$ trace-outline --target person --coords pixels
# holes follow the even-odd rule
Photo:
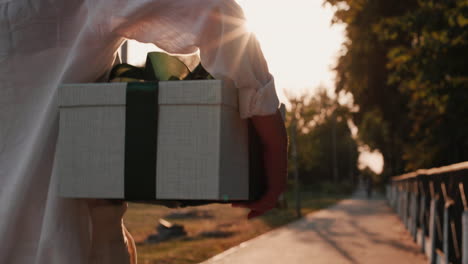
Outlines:
[[[142,42],[153,43],[167,52],[177,54],[190,54],[199,51],[202,65],[217,79],[231,78],[239,92],[239,110],[242,118],[252,118],[255,129],[259,132],[264,148],[264,157],[269,186],[266,195],[257,202],[234,205],[250,208],[249,218],[261,215],[275,206],[277,198],[285,189],[287,162],[287,142],[285,129],[278,110],[279,103],[275,90],[274,79],[269,71],[258,41],[245,27],[245,19],[241,8],[232,0],[0,0],[0,227],[0,233],[3,241],[0,250],[0,263],[18,264],[29,263],[40,264],[129,263],[121,227],[121,218],[125,211],[123,204],[113,205],[109,201],[78,199],[62,199],[57,194],[57,179],[53,166],[58,129],[57,88],[62,83],[94,82],[104,80],[115,60],[117,50],[125,39],[134,39]]]
[[[372,177],[370,176],[367,177],[366,186],[366,194],[368,199],[370,199],[372,195],[373,181]]]

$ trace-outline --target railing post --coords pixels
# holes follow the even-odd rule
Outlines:
[[[395,206],[395,209],[399,217],[401,217],[400,209],[401,205],[400,206],[401,202],[401,199],[400,192],[398,188],[396,188]]]
[[[408,189],[407,194],[407,209],[406,211],[407,215],[406,226],[407,228],[411,235],[412,225],[412,205],[413,207],[412,198],[412,191],[411,193]]]
[[[409,194],[408,190],[405,190],[403,196],[404,201],[403,212],[403,221],[406,228],[408,229],[408,218],[409,220],[408,214],[409,200],[408,198]]]
[[[451,203],[447,202],[446,203],[444,207],[444,212],[443,233],[443,245],[444,259],[443,263],[449,264],[449,257],[452,252],[450,252],[450,209],[452,205]]]
[[[430,264],[436,264],[437,259],[436,256],[436,240],[437,236],[436,225],[436,217],[437,211],[436,211],[438,200],[434,198],[431,199],[430,210],[429,233],[430,248],[429,249],[429,256],[428,254]]]
[[[408,208],[407,212],[408,216],[407,217],[407,221],[406,225],[409,232],[412,236],[413,224],[413,193],[408,191]]]
[[[425,252],[425,244],[426,234],[425,236],[426,223],[424,218],[426,209],[425,204],[426,198],[424,194],[421,194],[420,203],[419,214],[419,218],[421,233],[420,231],[418,241],[420,241],[421,250],[424,252]]]
[[[463,247],[462,256],[462,264],[468,264],[468,212],[466,209],[463,213],[462,218],[462,243]]]
[[[398,196],[398,212],[401,220],[402,219],[403,221],[404,202],[404,198],[403,200],[404,194],[403,196],[404,192],[404,191],[400,189],[399,188],[398,194],[399,198]]]
[[[406,201],[405,196],[406,198],[406,194],[405,190],[401,190],[400,193],[400,216],[402,220],[404,225],[406,226],[405,220],[406,218],[405,212],[406,206]]]
[[[412,207],[411,220],[412,220],[411,224],[412,230],[411,228],[411,233],[415,242],[417,240],[417,236],[418,218],[418,210],[417,195],[416,193],[412,193],[412,197],[411,201],[412,203]]]

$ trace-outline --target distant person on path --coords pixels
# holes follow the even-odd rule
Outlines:
[[[125,211],[125,203],[99,200],[71,199],[59,198],[57,194],[57,177],[54,173],[53,165],[58,129],[57,88],[61,83],[78,83],[104,81],[116,58],[116,51],[125,39],[135,39],[142,42],[153,43],[171,54],[190,54],[199,51],[202,64],[216,79],[231,79],[239,91],[239,110],[242,118],[252,118],[263,144],[268,184],[267,194],[258,202],[241,205],[251,209],[249,217],[259,216],[275,206],[277,198],[285,188],[287,164],[287,146],[286,132],[278,109],[279,103],[275,90],[275,84],[256,38],[247,31],[242,10],[233,0],[0,0],[0,227],[3,242],[0,248],[0,263],[11,264],[44,264],[129,263],[122,232],[121,218]]]
[[[372,195],[373,182],[372,177],[369,176],[366,181],[366,190],[367,198],[370,199]]]

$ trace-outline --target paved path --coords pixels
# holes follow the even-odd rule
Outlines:
[[[293,264],[322,263],[339,264],[343,263],[402,264],[418,264],[427,263],[427,260],[413,241],[396,214],[394,214],[382,197],[370,200],[364,199],[363,192],[358,192],[351,198],[343,201],[329,208],[311,214],[298,221],[260,236],[228,250],[208,260],[202,264]]]

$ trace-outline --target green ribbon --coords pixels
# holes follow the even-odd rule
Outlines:
[[[154,200],[156,196],[157,139],[158,121],[158,82],[131,82],[127,84],[126,92],[125,147],[124,178],[124,195],[127,200]]]

